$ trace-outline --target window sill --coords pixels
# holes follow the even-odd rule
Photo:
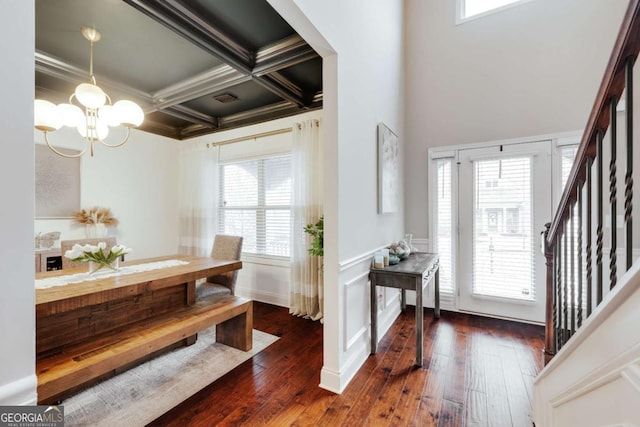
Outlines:
[[[243,253],[241,256],[241,261],[252,264],[264,265],[278,267],[289,268],[291,263],[291,259],[289,257],[273,256],[268,255],[248,254]]]

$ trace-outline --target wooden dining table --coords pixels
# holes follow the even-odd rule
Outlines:
[[[47,354],[66,345],[88,340],[93,336],[161,315],[195,304],[196,297],[195,288],[197,280],[243,268],[242,262],[221,260],[205,257],[171,255],[122,263],[123,274],[128,266],[173,260],[181,261],[185,264],[106,277],[96,274],[93,280],[88,280],[40,289],[36,286],[36,347],[38,356]],[[75,268],[36,274],[36,285],[40,279],[85,273],[88,267],[83,265]]]

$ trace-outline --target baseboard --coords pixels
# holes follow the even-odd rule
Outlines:
[[[364,363],[369,355],[367,348],[363,345],[361,350],[353,352],[354,356],[343,365],[343,369],[339,372],[334,371],[323,367],[321,371],[321,382],[318,386],[322,388],[337,394],[341,394],[353,378]]]
[[[283,296],[279,294],[271,293],[249,288],[236,288],[236,295],[252,299],[253,300],[277,306],[284,307],[289,307],[289,301],[288,296]]]
[[[321,379],[319,387],[327,390],[334,393],[339,394],[341,393],[340,380],[340,376],[339,372],[334,371],[324,367],[321,370]]]
[[[6,384],[0,385],[0,405],[19,405],[17,406],[33,405],[37,405],[37,376],[34,374]]]

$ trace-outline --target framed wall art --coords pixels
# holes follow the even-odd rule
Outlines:
[[[45,145],[35,144],[35,215],[36,219],[55,218],[69,218],[73,217],[73,212],[80,209],[80,158],[65,158],[57,155]]]
[[[383,214],[398,212],[399,206],[399,144],[397,135],[381,122],[378,126],[377,140],[378,138],[378,213]]]

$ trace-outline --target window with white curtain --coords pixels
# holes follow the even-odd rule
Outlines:
[[[243,253],[260,255],[289,257],[291,253],[291,204],[292,182],[291,154],[225,163],[220,164],[219,219],[219,234],[243,235]]]

